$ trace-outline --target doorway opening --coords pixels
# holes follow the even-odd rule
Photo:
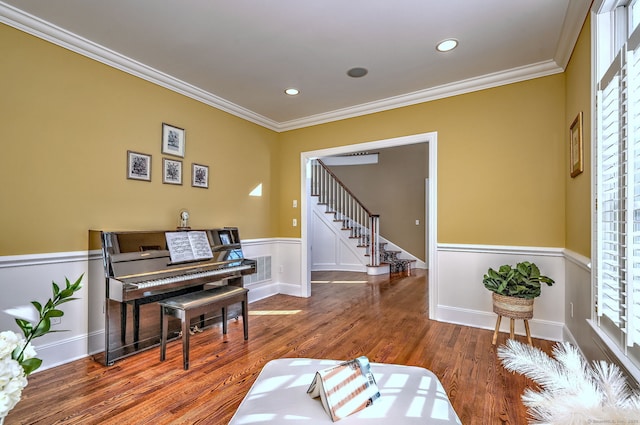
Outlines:
[[[311,295],[311,244],[310,238],[311,209],[309,205],[310,187],[310,166],[311,160],[322,157],[337,155],[342,155],[354,152],[387,148],[419,143],[428,143],[428,156],[429,176],[426,187],[428,208],[425,209],[425,219],[427,232],[425,252],[428,266],[429,304],[429,319],[434,319],[433,315],[436,310],[437,300],[437,273],[436,252],[437,230],[437,132],[431,132],[414,135],[350,145],[305,152],[301,152],[301,246],[301,296],[307,297]]]

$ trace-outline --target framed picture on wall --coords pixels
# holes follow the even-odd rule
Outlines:
[[[163,183],[168,184],[182,185],[182,161],[165,158],[163,158]]]
[[[192,166],[192,187],[208,188],[208,181],[209,167],[204,165],[193,163]]]
[[[131,151],[127,151],[127,178],[136,180],[151,181],[151,155]]]
[[[570,176],[573,178],[583,172],[583,142],[582,125],[583,127],[582,118],[583,114],[582,110],[576,117],[570,127]]]
[[[181,157],[185,157],[185,147],[186,139],[185,130],[165,123],[163,123],[162,130],[162,153],[165,154]]]

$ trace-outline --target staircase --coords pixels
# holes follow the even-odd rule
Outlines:
[[[367,274],[374,275],[387,273],[404,272],[410,274],[412,266],[415,260],[397,258],[400,251],[386,250],[387,242],[381,242],[379,232],[379,215],[372,213],[326,166],[320,159],[311,161],[311,196],[317,197],[317,204],[325,207],[325,213],[332,215],[333,221],[341,225],[341,230],[347,234],[349,239],[357,241],[357,246],[366,250],[367,264]]]

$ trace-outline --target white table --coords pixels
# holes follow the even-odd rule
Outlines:
[[[325,412],[319,398],[313,399],[306,393],[316,371],[338,364],[338,360],[298,359],[285,358],[271,361],[266,364],[230,421],[229,425],[263,424],[270,423],[285,425],[304,424],[332,424],[330,416]],[[362,424],[398,425],[411,424],[430,424],[434,425],[461,424],[438,378],[430,371],[420,367],[375,363],[370,364],[380,391],[381,397],[370,406],[354,414],[339,421],[339,425]]]

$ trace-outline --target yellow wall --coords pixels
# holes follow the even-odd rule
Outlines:
[[[590,35],[590,20],[588,16],[565,72],[566,80],[566,90],[565,143],[566,165],[565,179],[566,183],[566,247],[571,250],[587,257],[591,257],[591,131],[591,85],[590,74],[591,58]],[[576,116],[581,110],[583,114],[583,142],[584,152],[583,173],[571,179],[569,172],[569,129]]]
[[[287,208],[290,199],[298,199],[300,191],[300,152],[435,131],[438,133],[438,242],[480,244],[564,247],[564,184],[566,171],[564,109],[564,74],[551,76],[379,113],[287,132],[280,136],[280,165],[278,178],[282,190],[280,200],[282,214],[278,216],[280,235],[299,237],[299,229],[291,227],[291,217],[294,212]]]
[[[176,226],[179,209],[190,209],[192,227],[239,226],[242,238],[277,237],[272,212],[275,193],[272,178],[272,153],[278,135],[274,132],[6,26],[0,24],[0,65],[2,84],[0,99],[0,115],[2,119],[0,213],[0,255],[72,251],[87,249],[87,229],[164,229]],[[183,186],[162,184],[161,128],[163,121],[186,129],[186,154],[183,160]],[[151,183],[126,179],[126,153],[128,149],[152,155],[152,179]],[[190,184],[192,162],[210,166],[209,189],[193,188]],[[263,197],[248,197],[249,192],[259,183],[263,183]]]
[[[565,197],[565,186],[587,180],[587,175],[567,181],[567,122],[573,112],[565,110],[565,95],[573,97],[584,85],[573,78],[566,88],[564,73],[482,91],[279,134],[5,26],[0,26],[0,66],[4,83],[0,104],[3,127],[1,180],[0,255],[86,250],[88,228],[145,229],[174,227],[179,209],[190,208],[193,227],[240,226],[242,238],[279,237],[300,237],[300,228],[291,226],[291,218],[300,218],[300,209],[292,209],[291,200],[300,198],[300,152],[434,131],[438,132],[438,242],[532,246],[565,246],[565,233],[573,248],[584,253],[582,226],[575,230],[570,222],[581,213],[584,195],[570,190]],[[162,185],[160,141],[162,121],[187,129],[184,185]],[[151,183],[126,180],[126,153],[128,149],[153,155]],[[189,187],[191,162],[210,165],[210,190]],[[251,198],[247,195],[259,183],[263,183],[263,198]],[[570,204],[565,225],[565,202]]]

